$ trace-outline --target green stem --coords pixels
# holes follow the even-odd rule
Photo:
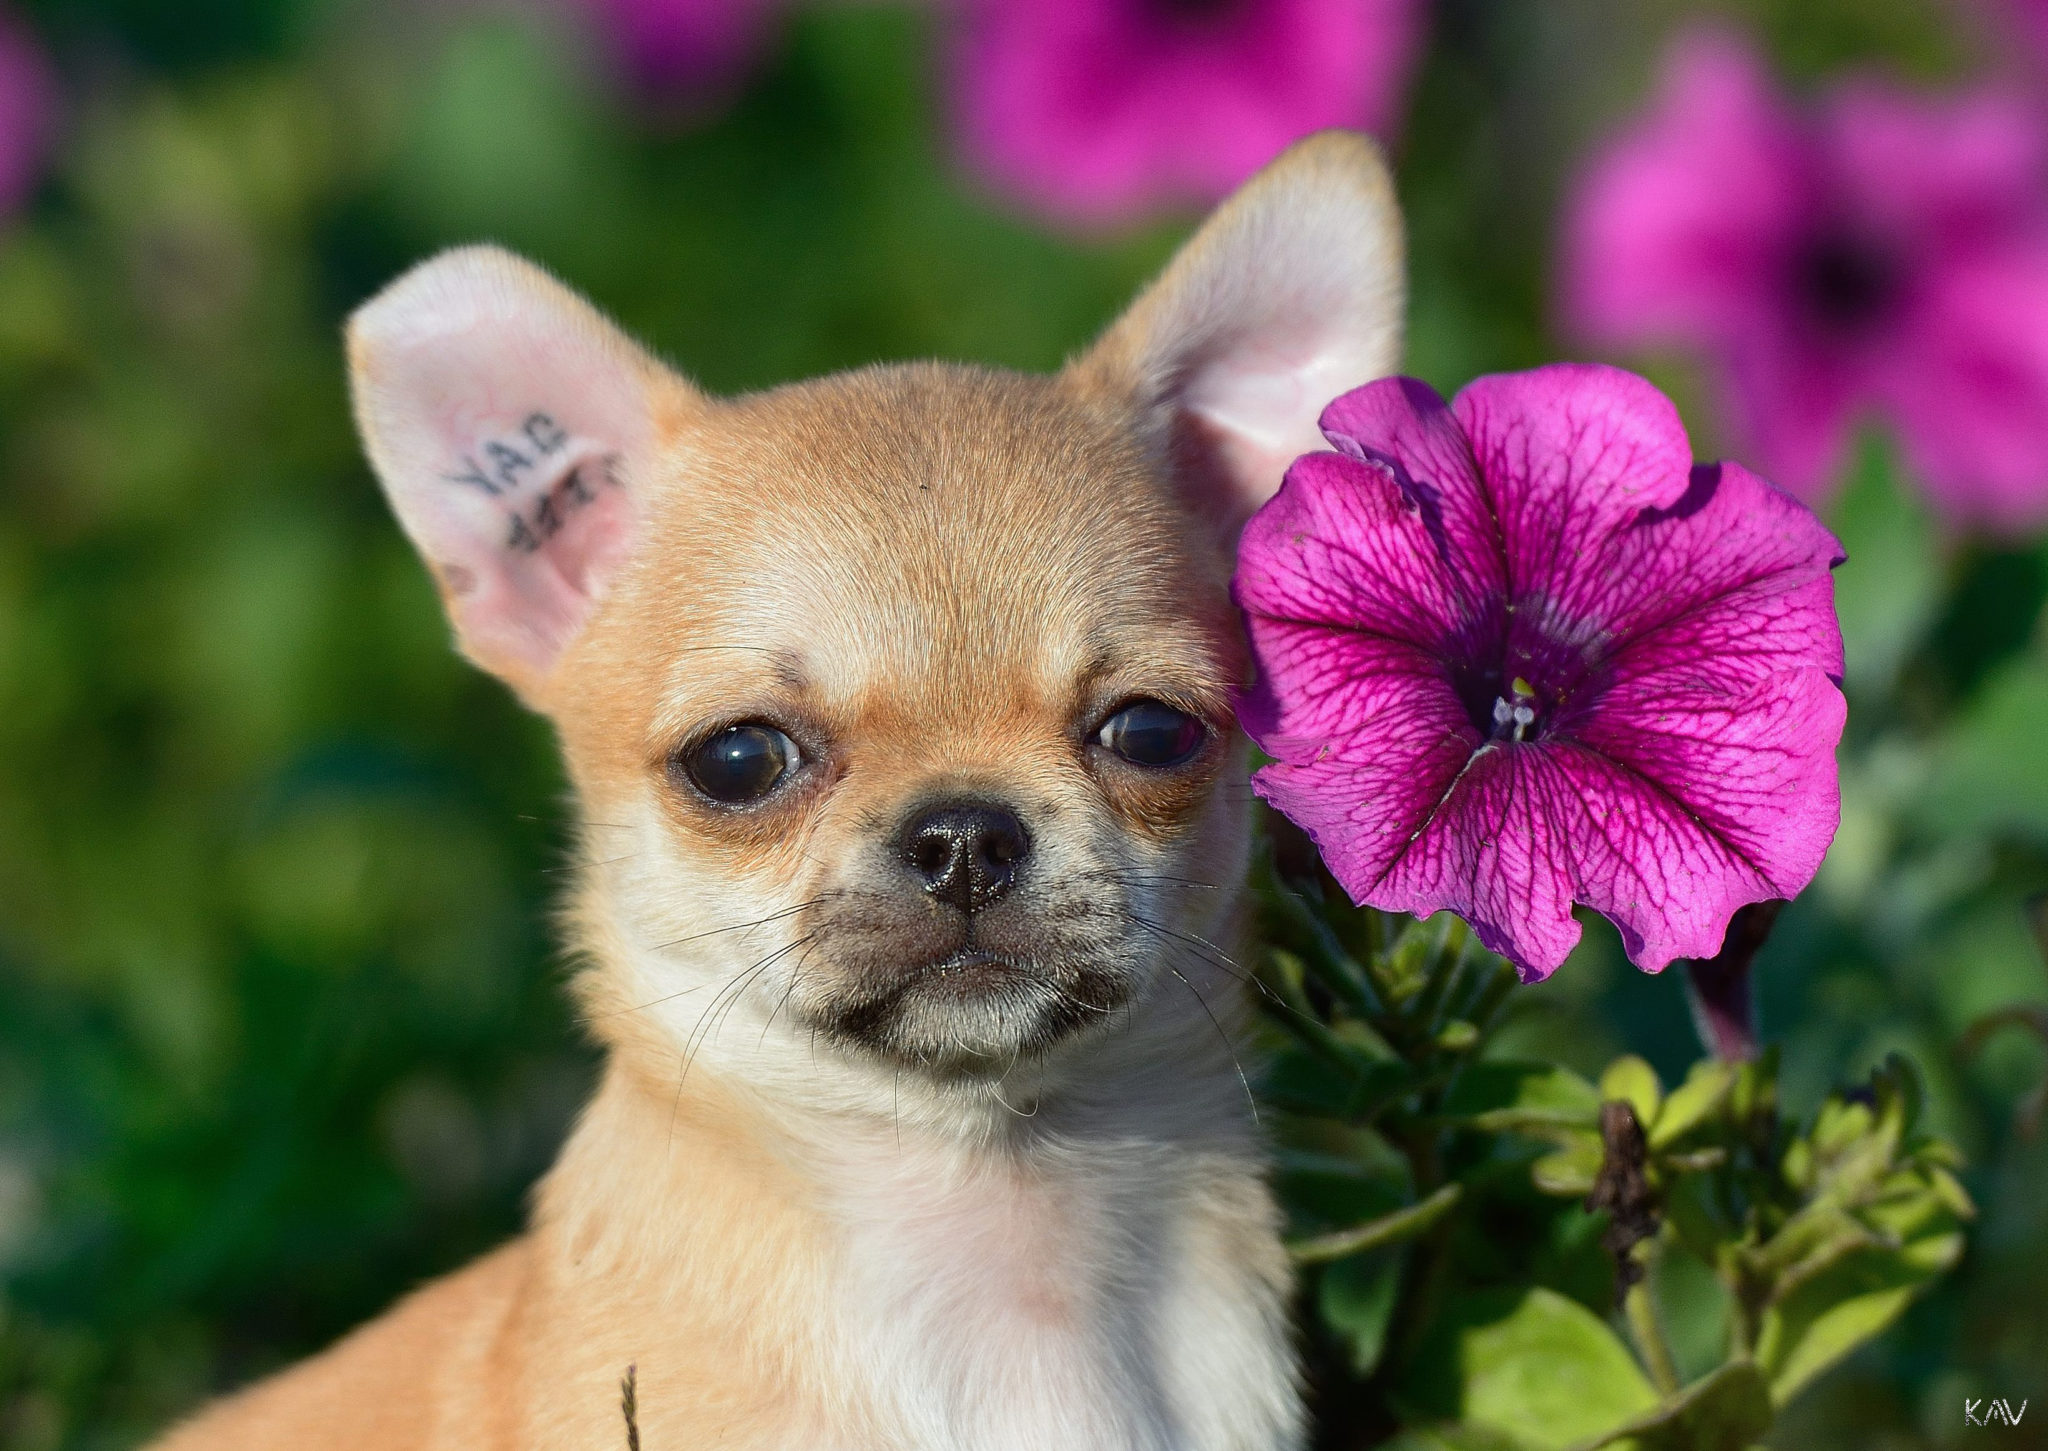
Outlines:
[[[1418,1235],[1432,1226],[1457,1203],[1462,1193],[1461,1185],[1451,1182],[1414,1205],[1347,1229],[1290,1243],[1288,1250],[1297,1264],[1324,1263],[1385,1246]]]
[[[1624,1313],[1637,1347],[1652,1381],[1661,1395],[1668,1397],[1679,1392],[1681,1385],[1673,1356],[1661,1325],[1647,1276],[1629,1288],[1624,1297]]]
[[[1454,1220],[1442,1214],[1420,1236],[1406,1255],[1393,1308],[1389,1316],[1381,1355],[1372,1377],[1372,1393],[1384,1404],[1393,1377],[1405,1367],[1411,1347],[1426,1325],[1442,1279]],[[1400,1125],[1388,1124],[1381,1129],[1409,1160],[1415,1191],[1427,1202],[1458,1186],[1445,1182],[1441,1157],[1440,1132],[1427,1122],[1441,1103],[1440,1091],[1422,1093],[1418,1117]]]

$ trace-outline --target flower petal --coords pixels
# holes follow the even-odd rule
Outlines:
[[[1498,521],[1465,430],[1454,410],[1426,382],[1395,376],[1373,382],[1342,395],[1328,406],[1319,421],[1324,434],[1342,453],[1371,465],[1391,482],[1428,531],[1434,553],[1464,600],[1504,591],[1506,581]]]
[[[1897,420],[1908,463],[1948,522],[1963,526],[1985,526],[2009,535],[2026,533],[2048,520],[2048,232],[2038,231],[2021,240],[1949,265],[1931,280],[1906,342],[1875,361],[1872,388],[1882,406]]]
[[[1746,468],[1732,462],[1696,467],[1686,497],[1673,509],[1640,515],[1582,561],[1587,570],[1621,580],[1652,581],[1655,590],[1616,592],[1603,619],[1616,640],[1609,658],[1624,674],[1680,661],[1750,681],[1784,668],[1813,668],[1835,677],[1842,673],[1842,641],[1832,602],[1831,570],[1845,558],[1841,544],[1810,510]]]
[[[1729,913],[1746,902],[1796,896],[1814,876],[1839,825],[1840,801],[1834,754],[1846,715],[1845,700],[1833,681],[1818,669],[1795,669],[1768,676],[1742,692],[1702,671],[1641,677],[1611,697],[1575,741],[1611,768],[1612,788],[1661,801],[1673,823],[1659,836],[1632,831],[1615,855],[1639,880],[1660,880],[1669,889],[1663,898],[1638,904],[1580,896],[1644,944],[1629,951],[1638,965],[1655,971],[1675,956],[1713,956]],[[1666,843],[1684,839],[1690,844],[1677,856]]]
[[[1728,920],[1740,905],[1785,894],[1744,856],[1654,783],[1597,751],[1567,742],[1492,747],[1475,758],[1413,843],[1370,884],[1339,878],[1358,899],[1380,908],[1424,914],[1447,907],[1470,921],[1483,943],[1512,961],[1526,980],[1541,980],[1556,969],[1580,938],[1570,907],[1579,901],[1615,921],[1631,960],[1646,970],[1659,971],[1676,956],[1707,957],[1718,951]]]
[[[1789,240],[1812,205],[1808,180],[1810,146],[1794,113],[1773,92],[1764,62],[1746,42],[1719,30],[1689,32],[1674,46],[1653,111],[1638,128],[1610,145],[1581,177],[1565,207],[1561,307],[1568,325],[1582,336],[1607,346],[1710,342],[1751,333],[1780,309],[1777,271]]]
[[[1571,915],[1573,880],[1567,832],[1557,824],[1551,798],[1559,792],[1551,747],[1491,746],[1473,756],[1421,825],[1404,850],[1368,881],[1336,872],[1354,899],[1387,910],[1426,915],[1447,907],[1470,922],[1484,946],[1510,959],[1526,982],[1548,977],[1576,945],[1581,931]]]
[[[1990,89],[1940,96],[1912,93],[1878,76],[1852,75],[1839,84],[1821,106],[1814,127],[1828,175],[1865,229],[1912,249],[1971,244],[1985,236],[2027,225],[2040,216],[2040,180],[2048,148],[2034,105],[2017,94]]]
[[[1808,510],[1732,462],[1714,467],[1718,485],[1690,520],[1647,523],[1607,567],[1658,572],[1669,584],[1653,618],[1639,619],[1609,662],[1610,675],[1596,706],[1569,727],[1573,738],[1638,775],[1683,807],[1779,896],[1792,897],[1810,881],[1839,823],[1839,792],[1834,757],[1846,711],[1838,683],[1844,660],[1830,571],[1843,555],[1839,544]]]
[[[1443,799],[1482,743],[1436,660],[1412,647],[1375,636],[1329,630],[1253,617],[1249,620],[1254,650],[1275,677],[1242,709],[1247,731],[1278,763],[1255,773],[1254,789],[1314,838],[1327,863],[1357,901],[1370,901],[1365,894],[1408,847],[1418,828]]]
[[[1254,615],[1365,632],[1427,649],[1437,647],[1457,626],[1470,605],[1441,557],[1423,511],[1398,487],[1388,469],[1333,453],[1304,455],[1290,467],[1278,495],[1249,522],[1240,539],[1235,591],[1240,607]]]
[[[977,171],[1057,218],[1086,225],[1118,222],[1160,205],[1217,200],[1291,142],[1334,125],[1386,133],[1394,124],[1421,28],[1422,8],[1415,0],[1274,0],[1208,17],[1177,17],[1166,7],[1132,5],[1126,0],[963,0],[952,28],[952,91],[961,148]]]
[[[1691,447],[1674,405],[1645,379],[1605,365],[1553,364],[1532,371],[1479,378],[1459,393],[1451,408],[1466,431],[1500,535],[1509,599],[1520,606],[1536,606],[1566,633],[1610,630],[1663,591],[1654,575],[1620,575],[1598,563],[1613,541],[1647,512],[1682,507],[1692,483]]]
[[[1716,387],[1725,413],[1769,477],[1809,505],[1823,505],[1839,486],[1865,384],[1864,369],[1817,345],[1785,316],[1765,320],[1723,347]],[[1887,352],[1909,353],[1911,348],[1896,342]]]
[[[29,26],[9,9],[0,8],[0,224],[4,224],[29,194],[42,167],[51,137],[58,99],[56,79],[46,53]]]
[[[1842,549],[1808,509],[1737,464],[1695,466],[1674,408],[1646,382],[1611,368],[1559,365],[1475,382],[1449,408],[1419,383],[1391,379],[1353,391],[1325,410],[1324,431],[1343,451],[1298,460],[1280,496],[1245,529],[1238,586],[1262,679],[1244,706],[1245,727],[1278,762],[1255,778],[1260,793],[1312,834],[1335,876],[1359,903],[1424,915],[1450,907],[1532,979],[1552,971],[1578,940],[1574,901],[1610,916],[1639,966],[1658,971],[1675,956],[1712,956],[1736,907],[1802,890],[1833,837],[1840,808],[1832,754],[1843,725],[1842,648],[1829,575]]]

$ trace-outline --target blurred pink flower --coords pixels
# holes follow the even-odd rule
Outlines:
[[[2031,48],[2034,53],[2033,59],[2037,68],[2048,63],[2048,0],[2005,0],[2002,4],[1994,6],[1994,11],[2002,13],[2017,32],[2019,41]]]
[[[0,8],[0,220],[8,217],[26,199],[41,169],[52,130],[57,97],[55,79],[44,50],[26,24],[8,10]]]
[[[1654,972],[1674,958],[1715,956],[1732,913],[1746,903],[1795,896],[1813,876],[1838,826],[1839,794],[1834,751],[1843,725],[1842,646],[1829,575],[1841,547],[1807,508],[1737,464],[1696,465],[1675,407],[1642,378],[1604,366],[1562,364],[1474,381],[1450,405],[1414,379],[1386,378],[1339,397],[1320,420],[1336,452],[1304,455],[1242,534],[1235,590],[1248,622],[1259,684],[1239,705],[1245,730],[1276,761],[1253,778],[1257,792],[1308,832],[1353,900],[1394,912],[1455,911],[1529,980],[1548,976],[1579,939],[1574,900],[1612,918],[1633,961]]]
[[[1842,81],[1811,109],[1796,108],[1776,92],[1759,57],[1737,37],[1695,31],[1674,47],[1658,99],[1637,127],[1610,146],[1581,177],[1567,210],[1561,301],[1566,324],[1598,346],[1695,346],[1711,359],[1730,419],[1763,469],[1810,501],[1823,501],[1840,475],[1851,430],[1867,415],[1895,428],[1908,465],[1952,522],[2017,532],[2048,520],[2048,207],[2042,134],[2029,107],[1990,91],[1937,99],[1908,95],[1867,76]]]
[[[632,81],[646,92],[667,96],[686,96],[693,92],[718,94],[730,90],[763,48],[776,12],[783,8],[783,0],[586,0],[605,22],[613,49]]]
[[[1421,25],[1422,0],[960,0],[950,77],[961,142],[966,158],[993,182],[1060,220],[1091,225],[1119,222],[1159,206],[1215,201],[1304,133],[1339,126],[1383,132],[1395,125]]]

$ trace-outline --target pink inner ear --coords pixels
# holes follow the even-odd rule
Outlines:
[[[1276,493],[1287,467],[1300,455],[1328,447],[1316,423],[1324,407],[1338,395],[1367,381],[1378,372],[1380,361],[1346,340],[1317,336],[1318,329],[1304,327],[1292,346],[1273,343],[1231,351],[1195,369],[1186,384],[1181,406],[1213,452],[1213,467],[1229,497],[1221,501],[1232,523],[1240,523]]]
[[[439,531],[435,560],[458,630],[480,658],[507,656],[537,670],[546,670],[587,620],[611,573],[632,546],[635,504],[624,483],[622,455],[553,427],[551,416],[535,412],[523,421],[516,439],[504,431],[486,435],[442,481],[474,493],[459,505],[464,515],[461,527]],[[536,433],[546,448],[526,441]]]
[[[422,263],[358,310],[350,325],[352,375],[358,416],[372,460],[402,524],[438,578],[466,654],[528,693],[536,690],[583,626],[634,543],[639,507],[633,494],[652,442],[655,391],[682,388],[587,304],[531,264],[490,248],[467,248]]]

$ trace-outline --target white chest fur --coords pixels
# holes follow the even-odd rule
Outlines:
[[[1028,1151],[875,1150],[848,1158],[832,1181],[844,1232],[836,1351],[898,1429],[906,1451],[1211,1451],[1259,1451],[1296,1444],[1294,1389],[1281,1319],[1281,1272],[1271,1252],[1270,1208],[1251,1162],[1152,1142],[1037,1143]]]

